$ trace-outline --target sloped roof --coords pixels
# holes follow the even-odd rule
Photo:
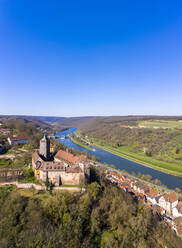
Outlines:
[[[42,160],[37,151],[33,153],[32,158],[34,162],[39,161],[37,160],[41,161],[42,161]]]
[[[25,140],[29,138],[25,136],[17,136],[15,137],[9,137],[11,141]]]
[[[149,196],[153,197],[157,197],[158,196],[158,192],[155,190],[150,188]]]
[[[178,198],[175,192],[171,191],[173,192],[168,193],[170,194],[165,194],[164,197],[165,200],[171,202],[171,203],[177,201],[178,199]]]
[[[156,200],[159,204],[159,199],[163,197],[164,199],[164,195],[157,195],[159,196],[155,197]]]
[[[64,160],[73,164],[79,161],[80,157],[79,159],[79,156],[75,156],[72,154],[66,151],[60,150],[59,150],[55,156],[55,158],[59,159]]]

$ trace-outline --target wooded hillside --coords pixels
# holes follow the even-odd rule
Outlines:
[[[75,194],[66,192],[38,192],[33,190],[18,190],[12,187],[0,188],[0,248],[19,248],[23,247],[30,248],[85,248],[98,248],[96,247],[107,248],[162,248],[166,247],[171,248],[182,248],[182,240],[171,230],[163,224],[158,222],[148,209],[141,204],[137,204],[128,194],[111,185],[107,184],[103,181],[98,180],[87,186],[87,191],[84,193],[79,193]]]
[[[182,132],[181,128],[170,128],[169,124],[169,128],[157,127],[154,126],[154,128],[140,125],[140,121],[145,120],[149,117],[141,118],[137,117],[137,119],[133,117],[130,118],[108,117],[105,118],[97,119],[82,127],[81,128],[82,133],[91,137],[107,142],[116,148],[133,152],[133,153],[137,153],[143,156],[147,156],[158,160],[177,164],[182,165]],[[168,120],[170,125],[170,121],[175,121],[179,124],[180,117],[160,117],[163,121]],[[149,120],[158,120],[153,117]]]

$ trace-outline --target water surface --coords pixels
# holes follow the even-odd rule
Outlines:
[[[76,130],[76,128],[71,128],[64,131],[56,133],[56,139],[62,143],[66,146],[73,149],[81,151],[85,151],[91,155],[93,155],[97,157],[101,163],[106,163],[114,166],[119,169],[127,171],[129,173],[135,172],[136,174],[138,173],[147,174],[152,176],[152,179],[158,179],[165,185],[169,188],[171,189],[180,188],[182,191],[182,178],[170,175],[166,173],[158,171],[129,160],[120,157],[109,152],[93,146],[94,149],[95,147],[95,151],[92,151],[82,147],[76,144],[68,137],[64,140],[59,137],[63,136],[67,136],[70,133],[74,133]]]

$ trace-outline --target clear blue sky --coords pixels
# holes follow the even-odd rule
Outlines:
[[[173,115],[182,115],[182,1],[150,0],[89,1],[35,0],[0,0],[0,114],[54,115],[59,116],[109,115],[150,114]]]

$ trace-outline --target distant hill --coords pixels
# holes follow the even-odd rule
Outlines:
[[[75,117],[65,118],[61,120],[59,120],[51,124],[55,127],[60,127],[69,128],[71,127],[80,128],[87,125],[88,124],[92,121],[96,119],[102,118],[100,117],[88,116],[90,117]]]
[[[178,121],[182,120],[182,116],[170,116],[146,115],[140,115],[138,116],[115,116],[97,117],[90,119],[92,121],[88,121],[84,123],[80,126],[83,131],[91,131],[92,129],[96,130],[108,128],[112,126],[113,127],[115,127],[115,125],[125,126],[134,126],[138,125],[139,121],[153,121],[157,120],[172,121]]]
[[[63,121],[67,118],[63,117],[59,117],[51,116],[31,116],[35,119],[38,119],[44,122],[48,123],[52,123],[56,122]]]
[[[141,115],[139,116],[105,116],[107,117],[99,116],[95,116],[75,117],[71,117],[67,118],[63,117],[42,117],[39,119],[46,121],[46,120],[54,126],[59,127],[72,127],[84,129],[87,128],[91,128],[96,125],[96,126],[100,123],[110,124],[113,123],[113,124],[120,123],[128,123],[131,125],[136,125],[138,121],[147,120],[159,120],[157,119],[164,120],[182,120],[182,116],[145,116]],[[40,117],[35,117],[38,118]]]
[[[158,167],[164,168],[173,171],[181,170],[182,162],[182,116],[127,116],[119,117],[115,116],[113,117],[106,117],[92,120],[79,128],[82,134],[90,138],[102,146],[109,146],[121,153],[127,155],[144,162],[149,163]]]
[[[37,118],[30,116],[22,116],[6,115],[0,115],[0,121],[5,124],[8,122],[8,123],[13,122],[19,122],[23,124],[28,124],[37,128],[47,129],[51,129],[52,128],[50,124],[46,123],[38,118]]]
[[[66,117],[44,116],[30,116],[10,115],[0,115],[0,121],[2,122],[8,120],[19,120],[25,123],[27,123],[36,127],[45,128],[51,128],[60,129],[73,127],[82,129],[83,130],[89,131],[94,127],[99,129],[104,127],[102,126],[121,123],[123,125],[137,125],[138,121],[157,120],[182,120],[182,116],[152,116],[148,115],[142,116],[143,115],[137,116],[105,116],[107,117],[99,116],[94,116],[72,117]]]

